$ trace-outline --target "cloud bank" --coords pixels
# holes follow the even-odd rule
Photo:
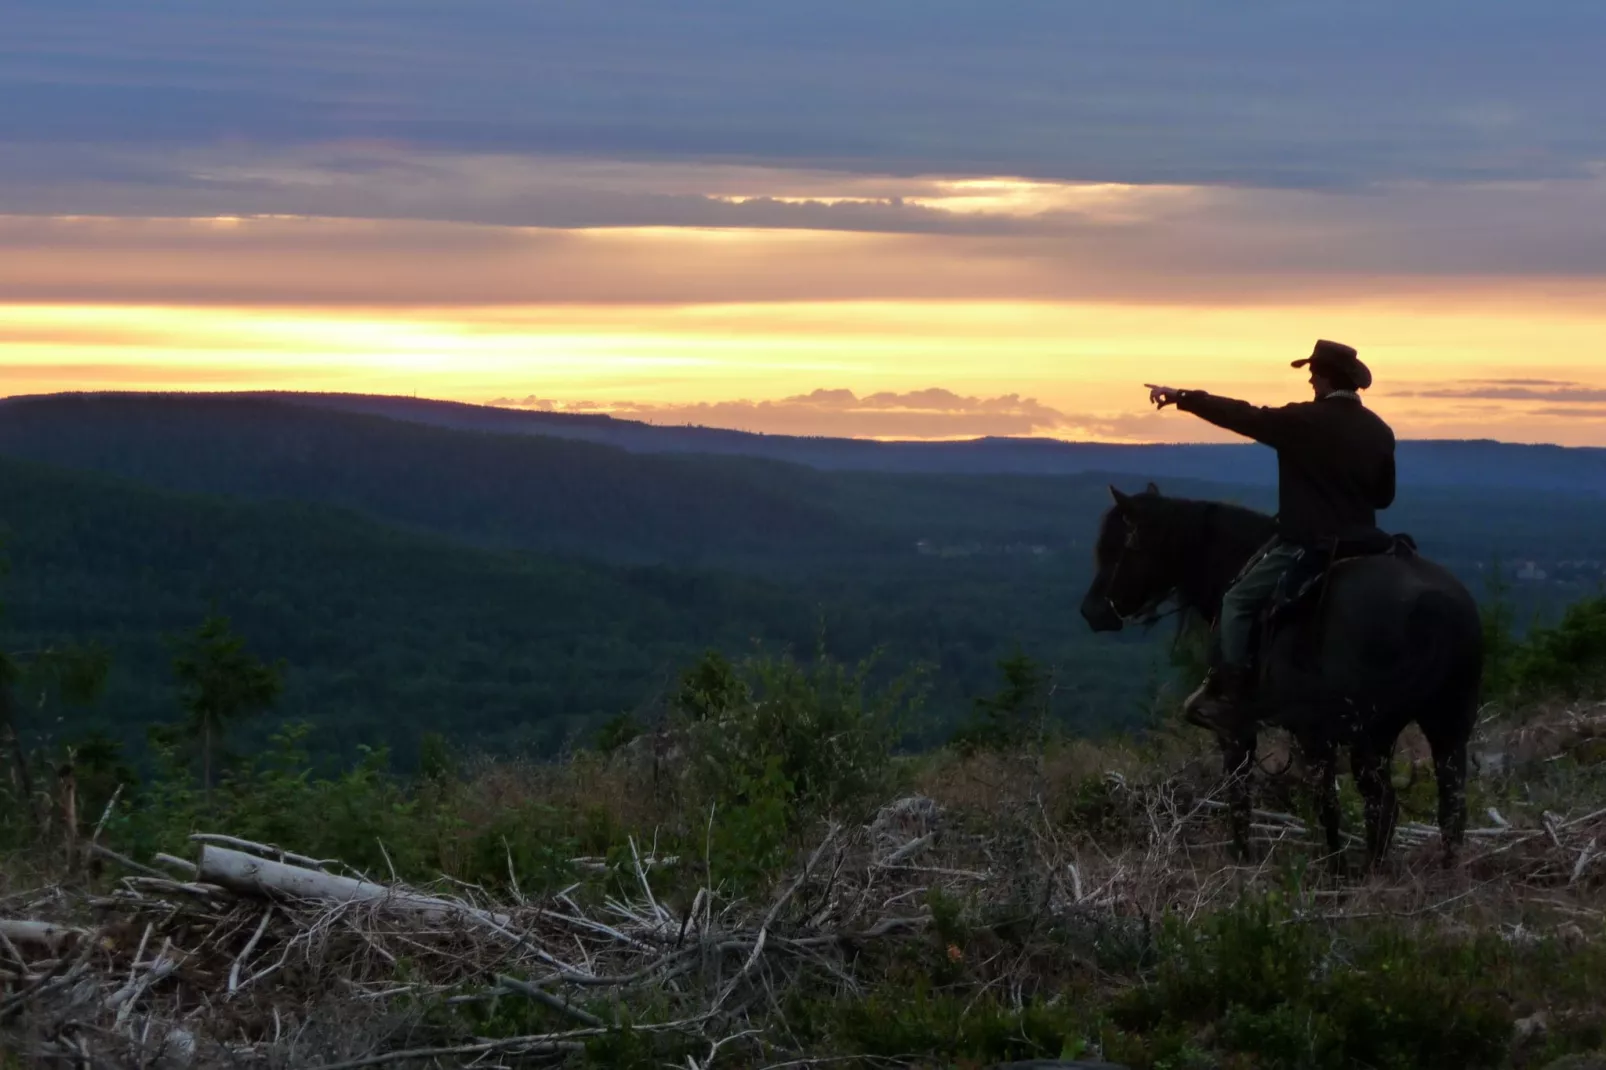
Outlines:
[[[1448,386],[1400,391],[1395,391],[1399,396],[1437,398],[1509,401],[1526,400],[1569,403],[1579,405],[1606,404],[1606,389],[1579,384],[1547,380],[1496,380],[1464,386]],[[1548,408],[1539,411],[1554,415],[1590,414],[1599,417],[1601,413],[1582,410]]]
[[[1023,0],[1005,5],[904,0],[821,0],[805,5],[645,0],[470,0],[446,6],[424,0],[279,0],[270,11],[241,0],[153,0],[133,6],[111,0],[20,0],[9,5],[0,55],[0,140],[28,146],[298,144],[375,140],[449,153],[553,154],[647,160],[719,160],[876,173],[1018,174],[1050,179],[1321,188],[1384,181],[1575,177],[1588,162],[1606,159],[1606,132],[1599,123],[1606,10],[1592,0],[1513,5],[1501,0],[1357,0],[1336,4],[1179,5],[1169,0]]]
[[[443,154],[386,146],[200,149],[69,147],[56,167],[30,145],[0,146],[0,212],[16,217],[124,217],[130,219],[233,217],[375,220],[476,224],[500,229],[701,228],[951,236],[984,251],[996,242],[1040,242],[1042,261],[1069,251],[1097,256],[1116,270],[1128,265],[1169,274],[1235,272],[1481,276],[1606,274],[1606,166],[1592,166],[1576,178],[1473,183],[1409,182],[1371,184],[1364,191],[1037,181],[1013,177],[912,176],[704,164],[636,164],[594,159]]]
[[[1599,290],[1606,278],[1606,186],[1606,180],[1542,192],[1402,190],[1373,196],[1265,191],[1062,191],[1064,202],[1083,196],[1085,203],[1022,216],[999,210],[884,203],[886,217],[914,211],[922,227],[782,228],[670,225],[569,228],[273,215],[198,219],[0,215],[0,302],[50,301],[398,305],[600,304],[927,299],[1234,302],[1482,290],[1540,304]],[[1461,225],[1462,217],[1483,219],[1477,229]],[[1037,194],[1053,205],[1057,192]]]
[[[844,388],[824,388],[776,400],[744,400],[684,404],[625,401],[563,401],[536,396],[494,398],[488,404],[531,411],[608,414],[617,418],[662,425],[714,427],[783,435],[935,440],[996,436],[1057,438],[1142,442],[1174,437],[1180,426],[1174,415],[1156,412],[1066,412],[1014,393],[992,397],[967,396],[937,386],[908,392],[874,392],[861,397]],[[1238,437],[1202,423],[1181,423],[1191,441],[1242,441]]]
[[[824,388],[776,400],[744,400],[683,404],[622,401],[605,403],[586,401],[565,402],[533,395],[522,398],[499,397],[489,404],[530,410],[586,413],[605,412],[616,417],[657,424],[708,426],[786,435],[918,439],[1055,434],[1079,428],[1084,421],[1017,394],[986,398],[961,395],[940,387],[907,392],[876,392],[860,397],[848,389]]]

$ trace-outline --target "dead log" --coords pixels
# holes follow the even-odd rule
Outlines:
[[[83,936],[82,930],[42,921],[19,919],[0,919],[0,935],[14,944],[48,948],[53,950],[65,941]]]
[[[382,909],[437,923],[459,918],[505,930],[512,920],[507,915],[495,914],[452,901],[400,890],[386,885],[310,869],[268,859],[212,844],[203,844],[199,860],[197,881],[216,885],[240,895],[319,902],[332,904],[371,903]]]

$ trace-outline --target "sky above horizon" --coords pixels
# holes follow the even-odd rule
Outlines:
[[[268,9],[231,0],[61,4],[11,0],[0,50],[0,395],[72,390],[331,390],[402,394],[784,433],[933,438],[1021,435],[1124,441],[1232,441],[1193,417],[1148,407],[1143,382],[1200,387],[1269,404],[1310,396],[1304,374],[1287,366],[1321,336],[1354,344],[1377,378],[1366,399],[1405,437],[1471,437],[1606,447],[1606,7],[1590,2],[1290,2],[1184,6],[1169,2],[821,0],[811,3],[465,0],[459,4],[286,0]]]

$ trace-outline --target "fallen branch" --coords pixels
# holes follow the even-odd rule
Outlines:
[[[250,958],[272,918],[274,909],[271,905],[264,911],[261,921],[246,946],[234,960],[230,969],[228,981],[228,993],[231,998],[239,989],[239,976],[242,965]]]
[[[512,923],[509,917],[443,899],[394,889],[389,886],[275,861],[209,844],[203,846],[198,868],[201,880],[243,895],[343,904],[368,903],[387,910],[412,915],[426,922],[439,923],[458,918],[491,924],[504,931]]]
[[[92,842],[86,845],[89,852],[117,863],[134,872],[160,879],[167,879],[168,875],[158,870],[135,861],[98,843]]]
[[[84,930],[43,921],[0,919],[0,937],[15,944],[41,946],[54,951],[64,940],[85,936]]]
[[[504,989],[524,996],[573,1018],[590,1027],[603,1028],[607,1025],[603,1020],[561,998],[550,993],[529,982],[503,975],[499,975],[496,982]]]

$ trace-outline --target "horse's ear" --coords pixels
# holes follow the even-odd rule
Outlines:
[[[1155,482],[1152,481],[1148,483],[1144,493],[1151,495],[1158,496],[1161,494]]]
[[[1109,485],[1110,492],[1117,508],[1124,512],[1128,509],[1131,503],[1131,497],[1121,491],[1113,485]]]

